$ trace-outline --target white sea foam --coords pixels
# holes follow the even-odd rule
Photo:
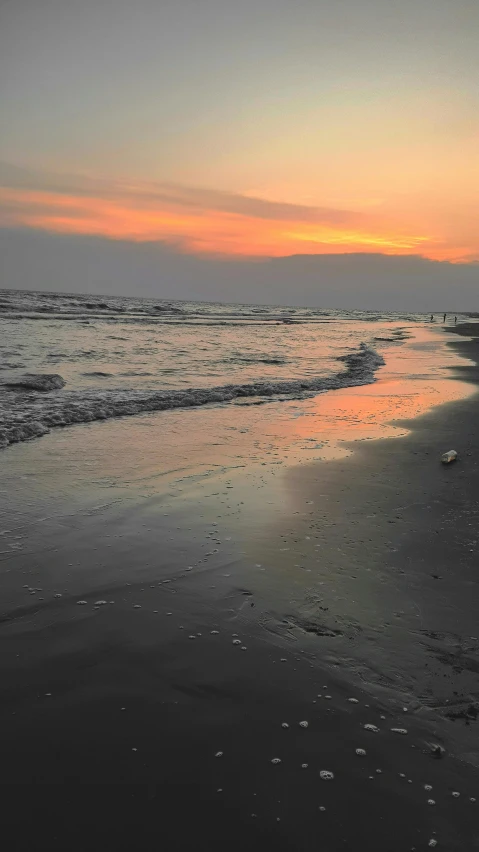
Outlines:
[[[209,404],[230,403],[249,397],[269,398],[282,397],[290,398],[301,397],[339,388],[369,384],[373,381],[377,370],[384,362],[383,357],[363,342],[357,350],[336,358],[345,365],[345,369],[332,375],[313,378],[255,382],[242,384],[230,384],[207,388],[193,387],[182,390],[141,390],[135,389],[55,390],[47,394],[4,387],[0,400],[0,448],[44,435],[53,428],[163,410],[201,406]]]

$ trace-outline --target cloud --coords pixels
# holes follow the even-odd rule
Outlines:
[[[169,183],[104,180],[80,175],[58,174],[0,162],[0,225],[7,227],[27,227],[50,232],[92,235],[143,242],[155,240],[182,247],[182,251],[217,256],[285,256],[306,252],[318,254],[380,251],[387,254],[420,254],[440,258],[448,256],[448,247],[442,248],[428,235],[411,233],[375,213],[273,201],[219,190],[181,186]]]
[[[362,214],[353,211],[324,207],[317,207],[272,201],[220,190],[190,187],[164,182],[133,182],[109,181],[85,176],[61,174],[15,166],[9,163],[0,162],[0,186],[11,189],[36,191],[49,193],[127,202],[146,208],[162,205],[185,210],[199,210],[222,212],[262,219],[277,221],[313,222],[334,225],[361,221]]]
[[[186,254],[171,243],[112,240],[99,237],[51,234],[30,229],[0,230],[0,287],[70,292],[148,296],[159,298],[268,304],[305,305],[327,309],[336,308],[432,312],[476,310],[479,264],[453,264],[409,256],[395,257],[376,253],[315,255],[301,255],[288,257],[245,259],[232,258],[212,259],[206,255]]]

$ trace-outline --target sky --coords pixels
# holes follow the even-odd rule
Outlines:
[[[299,255],[398,255],[472,267],[479,262],[479,7],[477,0],[273,0],[35,0],[0,0],[0,224],[4,239],[24,231],[24,246],[36,252],[33,233],[63,236],[107,241],[106,255],[116,240],[151,254],[151,245],[212,264],[244,263],[244,274],[255,261]],[[0,286],[8,286],[13,269],[6,264]]]

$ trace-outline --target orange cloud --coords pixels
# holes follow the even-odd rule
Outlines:
[[[283,203],[212,190],[192,189],[164,184],[127,184],[72,177],[53,176],[5,166],[0,176],[0,223],[4,226],[27,227],[70,234],[96,235],[107,238],[137,241],[162,241],[192,253],[234,256],[285,256],[293,254],[369,253],[378,251],[385,254],[419,254],[432,259],[462,260],[468,255],[468,247],[446,246],[424,234],[407,232],[396,223],[386,221],[377,214]]]

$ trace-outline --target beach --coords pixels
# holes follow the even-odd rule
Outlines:
[[[13,444],[2,451],[1,643],[1,781],[6,794],[7,825],[15,827],[15,849],[178,849],[205,848],[393,852],[434,848],[461,851],[478,848],[479,751],[477,741],[479,648],[476,526],[479,512],[479,443],[476,432],[479,337],[475,324],[433,330],[401,320],[387,320],[392,331],[405,327],[412,340],[389,342],[375,381],[259,405],[258,399],[163,411],[55,429],[36,440]],[[458,461],[448,466],[439,463],[443,451],[457,449]]]

